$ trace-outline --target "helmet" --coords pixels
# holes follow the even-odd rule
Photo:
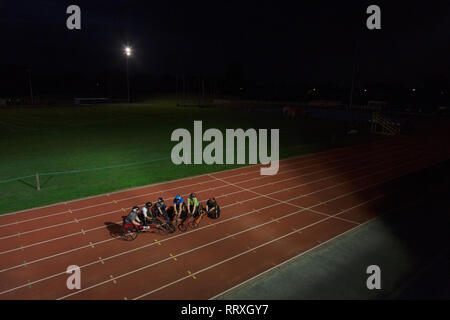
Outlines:
[[[139,209],[139,207],[137,206],[133,206],[132,210],[133,212],[137,212]]]
[[[211,200],[215,202],[216,201],[215,197],[210,198],[213,199]]]
[[[175,198],[177,200],[179,200],[181,198],[179,194],[177,194]]]
[[[144,205],[147,207],[151,207],[152,206],[152,202],[148,202]]]
[[[195,193],[191,193],[190,196],[190,198],[192,198],[196,197]]]
[[[164,201],[162,197],[159,197],[158,200],[158,202],[163,202]]]

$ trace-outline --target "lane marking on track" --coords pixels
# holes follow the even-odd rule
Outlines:
[[[74,221],[77,223],[79,223],[79,220],[75,218]]]
[[[301,206],[294,204],[294,203],[282,200],[272,197],[267,194],[262,194],[257,192],[250,189],[245,188],[223,180],[215,177],[211,177],[221,181],[229,184],[229,185],[237,187],[245,191],[258,195],[262,197],[268,198],[275,201],[279,202],[280,204],[282,203],[302,209],[306,209],[306,207]],[[334,217],[337,219],[341,220],[355,224],[359,224],[357,222],[346,219],[339,217]],[[331,216],[332,215],[328,214],[315,210],[311,209],[309,210],[311,211],[318,214],[327,216]],[[284,190],[279,190],[282,191]]]
[[[329,169],[324,169],[316,171],[311,172],[306,174],[302,174],[298,176],[295,176],[277,181],[276,183],[280,183],[286,181],[298,178],[304,176],[306,176],[325,171],[329,170],[334,168],[327,168]],[[330,176],[320,179],[314,180],[310,182],[294,186],[295,187],[287,188],[280,191],[288,190],[320,181],[328,179],[335,176],[339,176],[340,174]],[[29,233],[41,230],[68,224],[73,222],[66,222],[59,224],[45,227],[31,230],[24,233]],[[79,220],[84,220],[102,216],[103,215],[111,214],[117,211],[117,210],[112,211],[81,219]],[[344,171],[343,173],[348,173],[356,170],[360,170],[372,166],[370,165],[348,171]],[[240,193],[240,191],[230,193],[220,196],[215,197],[220,198],[224,196],[227,198],[229,196],[236,193]],[[250,189],[254,189],[262,187],[268,185],[266,184],[260,185]],[[0,239],[5,239],[11,237],[10,235],[5,237],[1,237]],[[225,184],[221,187],[227,187],[229,183],[225,182]],[[249,180],[241,181],[242,182],[246,182]],[[122,211],[126,211],[122,207]],[[342,167],[341,165],[337,167]],[[357,159],[360,160],[362,159]],[[386,161],[381,161],[384,162]],[[273,192],[276,193],[278,192]],[[252,198],[255,199],[257,198]],[[248,201],[250,200],[245,200]]]
[[[312,212],[320,215],[328,216],[332,216],[332,215],[333,214],[329,214],[313,209],[308,209],[308,211],[312,211],[307,213],[310,213]],[[351,223],[355,224],[359,224],[358,222],[351,220],[336,216],[333,216],[334,218],[340,220]],[[297,207],[300,208],[307,209],[307,207],[299,206],[292,203],[292,205]],[[336,213],[337,214],[341,213],[340,212],[340,211]],[[289,204],[291,204],[290,202]]]
[[[123,274],[116,278],[121,278],[140,271],[147,269],[151,267],[165,262],[171,259],[170,257],[165,259],[157,261],[153,263],[137,269]],[[224,237],[183,252],[176,255],[179,256],[184,255],[203,248],[216,243],[223,241],[229,238],[230,236]],[[91,286],[87,288],[82,289],[76,292],[57,299],[60,300],[68,297],[104,284],[106,282],[102,282]],[[270,222],[266,222],[238,232],[233,235],[235,235],[244,233],[258,228],[265,225],[272,223],[271,220]],[[326,217],[322,219],[310,224],[303,227],[298,230],[303,230],[322,222],[326,220],[332,219],[334,217]],[[283,219],[290,216],[300,213],[302,210],[297,211],[280,217],[277,219]],[[363,205],[372,201],[371,199],[350,208],[351,209]],[[257,249],[257,247],[251,248],[248,252],[252,251]],[[194,275],[198,273],[197,271]]]
[[[317,206],[349,195],[363,190],[369,189],[374,186],[377,185],[388,182],[397,177],[391,177],[391,179],[373,184],[357,190],[353,192],[347,193],[331,199],[322,203],[317,204]],[[254,212],[248,212],[243,214],[227,219],[217,222],[216,224],[222,223],[253,213]],[[48,259],[52,257],[60,255],[65,253],[61,253],[52,256],[40,259],[34,261],[32,263]],[[309,195],[330,188],[319,189],[303,196],[308,196]],[[164,242],[184,235],[182,234],[173,237],[162,240]],[[115,239],[107,239],[96,243],[102,243],[114,240]],[[6,269],[0,270],[2,272],[19,267],[18,266],[14,267],[8,268]],[[144,248],[149,245],[146,245],[132,250],[131,251],[139,250]],[[124,253],[120,254],[114,255],[108,258],[108,259],[116,257],[121,255]],[[269,205],[264,208],[265,209],[275,206],[276,204]],[[78,249],[73,249],[66,252],[76,251]],[[209,227],[205,226],[198,229],[199,230]],[[190,231],[186,233],[194,232],[195,231]],[[259,198],[259,196],[253,199]],[[159,242],[158,245],[162,245]],[[310,206],[309,210],[312,208]],[[401,174],[404,175],[405,173]],[[360,178],[355,178],[358,179]],[[351,181],[351,180],[346,183]],[[294,197],[297,198],[299,197]],[[291,200],[293,199],[288,199]]]
[[[233,218],[223,220],[219,222],[218,223],[218,224],[223,222],[237,218],[237,217],[249,214],[250,213],[245,213],[236,217],[231,217]],[[372,185],[368,187],[357,190],[354,192],[358,192],[361,190],[363,190],[371,188],[372,186],[380,184],[381,183],[379,182],[377,183]],[[353,194],[352,193],[348,193],[334,198],[329,201],[336,199],[343,197],[344,197],[349,194]],[[172,239],[177,237],[181,235],[179,235],[172,237],[162,241],[164,241]],[[7,269],[1,270],[1,272],[12,269],[16,268],[14,267],[12,267]],[[43,259],[40,259],[33,261],[33,263],[41,260],[45,260],[45,258],[41,258]],[[310,194],[314,193],[322,191],[323,190],[317,190],[311,193]],[[100,242],[97,243],[103,243],[108,241],[110,240],[104,240]],[[135,249],[135,250],[139,250],[147,246],[143,246],[143,247]],[[270,205],[272,206],[266,206],[266,208],[268,208],[273,206],[275,205]],[[67,252],[75,251],[77,249],[74,249]],[[57,256],[62,254],[64,253],[61,253],[59,254],[53,256]],[[387,180],[388,182],[389,181],[393,179],[391,176],[391,179]],[[384,181],[380,182],[382,183],[386,183],[386,181]],[[119,254],[115,256],[120,256],[122,254]],[[308,194],[307,194],[303,196],[305,196],[310,195]],[[113,256],[109,258],[113,258],[114,256]],[[160,243],[157,244],[161,245]],[[317,204],[320,205],[320,204],[321,203]],[[326,187],[325,189],[327,189]],[[289,200],[291,200],[290,198]],[[324,203],[326,203],[325,201]],[[311,209],[310,207],[309,209]],[[249,212],[251,213],[253,212]],[[203,228],[205,228],[204,226]],[[200,229],[202,229],[201,227]],[[188,233],[190,233],[189,231]],[[112,238],[111,240],[113,240]],[[134,251],[133,249],[132,251]],[[52,255],[51,257],[53,257]]]
[[[28,288],[32,289],[31,288],[31,283],[29,279],[28,281]]]
[[[117,204],[117,201],[115,200],[112,201],[116,204]]]
[[[312,165],[300,167],[295,168],[284,171],[282,174],[289,172],[307,168],[313,166],[321,165],[334,162],[340,162],[353,157],[349,156],[347,157],[342,157],[338,160],[334,159],[334,160]],[[294,158],[299,158],[303,159],[304,155],[291,158],[284,159],[285,165],[280,166],[280,168],[285,167],[289,167],[293,164],[297,164],[297,161],[292,161],[292,163],[286,163],[289,160],[297,160]],[[38,217],[21,221],[21,223],[33,220],[40,219],[47,217],[61,214],[67,212],[65,211],[57,213]],[[59,204],[54,204],[52,205],[10,213],[18,215],[18,214],[27,212],[33,210],[56,206]],[[379,144],[376,149],[390,149],[395,147],[395,144],[381,144],[381,147]],[[75,209],[75,211],[94,207],[102,205],[106,203],[112,203],[110,202],[107,202]],[[157,192],[153,192],[122,199],[118,201],[120,201],[152,194]],[[97,197],[101,197],[101,195],[91,197],[79,199],[72,201],[73,202],[81,201],[87,199],[93,199]],[[240,169],[245,169],[246,168],[236,168],[238,169],[232,169],[219,172],[221,173],[234,171]],[[248,175],[247,173],[240,173],[242,174],[233,175],[225,178],[229,178],[237,176]],[[320,155],[323,153],[321,152],[307,155],[307,156]],[[202,184],[200,183],[196,183],[194,184],[186,185],[181,187],[188,187],[193,185]],[[373,150],[369,150],[366,154],[377,153]],[[191,180],[196,177],[191,177],[189,178],[184,178],[181,180]],[[250,179],[248,180],[262,179],[266,177],[257,177],[259,178]],[[176,188],[171,188],[160,192],[169,191]],[[138,187],[133,189],[143,189],[147,187]],[[11,224],[0,225],[0,227],[3,227]],[[246,169],[249,169],[255,166],[248,166]],[[256,171],[250,173],[258,173],[259,167]],[[331,150],[324,151],[332,153],[334,152]],[[118,193],[128,191],[126,190],[116,192]],[[212,189],[221,188],[222,186],[212,188]],[[247,181],[246,180],[240,181],[238,183]],[[161,184],[168,183],[169,182],[164,182]],[[314,160],[313,158],[308,160]],[[341,152],[342,150],[346,148],[342,148]],[[321,160],[319,157],[319,161]],[[354,149],[357,150],[358,148]]]
[[[248,253],[252,251],[256,253],[255,250],[290,236],[296,232],[290,232],[279,237],[266,242],[254,247],[250,249],[218,262],[214,264],[204,268],[192,274],[195,275],[194,276],[205,271],[212,269],[219,265],[221,265],[227,262],[235,259]],[[141,295],[137,297],[133,298],[133,300],[137,300],[156,292],[168,287],[174,284],[182,281],[188,278],[186,276],[179,279],[160,287]],[[307,226],[302,227],[301,229],[305,229],[310,227],[310,226],[318,224],[324,221],[333,218],[331,217],[326,217],[322,219]],[[326,242],[330,241],[335,238],[352,230],[359,227],[360,225],[351,228],[348,230],[338,235],[327,240]],[[302,253],[303,254],[317,247],[317,246]],[[397,209],[389,209],[388,211],[394,211]]]
[[[350,210],[354,208],[362,205],[371,201],[373,200],[369,200],[359,204],[356,206],[351,207],[353,208],[347,208]],[[311,226],[312,225],[314,225],[320,222],[320,221],[317,222],[307,226],[301,229],[304,229]],[[130,272],[126,274],[124,274],[118,277],[122,277],[132,273],[134,272]],[[322,218],[322,222],[323,220],[327,220],[333,217],[327,217],[323,219]],[[145,266],[147,267],[141,268],[138,270],[137,271],[144,269],[149,267],[150,266]],[[90,288],[97,286],[102,284],[98,284],[93,286]],[[160,260],[160,262],[152,264],[153,265],[154,265],[162,262]],[[181,253],[184,254],[189,253],[187,252]],[[189,250],[190,253],[190,251],[194,251],[193,250]],[[199,248],[195,248],[197,249],[193,249],[196,250]],[[61,299],[65,298],[63,297],[64,298],[59,298]],[[393,209],[389,210],[392,211],[392,210]],[[296,231],[292,232],[295,233],[295,232]],[[254,249],[256,249],[255,247]]]
[[[289,157],[282,160],[282,165],[280,162],[280,168],[289,167],[293,165],[305,164],[302,160],[313,160],[310,162],[315,162],[325,160],[329,158],[343,155],[350,151],[357,152],[360,148],[367,152],[367,154],[374,153],[378,153],[382,150],[400,146],[408,146],[413,144],[410,140],[402,139],[398,139],[393,142],[389,141],[390,142],[381,141],[371,143],[331,149],[304,155]],[[248,172],[245,172],[229,176],[227,178],[258,173],[261,166],[260,164],[258,165],[253,165],[216,172],[215,174],[227,173],[246,170]],[[129,191],[143,190],[148,188],[185,180],[192,180],[203,177],[207,174],[203,174],[201,175],[153,184],[148,186],[132,188],[118,191],[112,193],[117,194]],[[59,205],[62,203],[55,203],[55,204],[29,209],[4,214],[3,216],[11,215],[13,214],[17,215],[39,209],[54,207]],[[73,203],[89,199],[94,199],[102,196],[102,194],[94,196],[88,197],[73,200],[68,202]],[[351,157],[346,157],[340,159],[342,161]],[[195,184],[181,186],[183,187],[188,187]],[[81,209],[85,209],[90,207],[79,208]],[[148,194],[138,195],[143,196]],[[252,170],[249,173],[248,170]],[[1,227],[5,225],[0,225]]]
[[[67,211],[70,213],[72,213],[72,210],[70,209]]]
[[[243,285],[277,268],[289,263],[289,262],[294,260],[328,243],[363,226],[376,219],[380,219],[383,216],[395,211],[406,208],[413,205],[417,203],[417,200],[397,208],[390,209],[381,214],[375,218],[372,218],[357,226],[356,226],[329,239],[320,244],[300,253],[295,256],[284,261],[279,264],[262,272],[226,290],[208,299],[209,300],[213,300],[233,290],[238,287]]]
[[[85,233],[84,229],[81,229],[82,234],[85,235]]]
[[[379,182],[370,186],[363,188],[360,189],[353,192],[348,193],[332,199],[330,199],[324,202],[325,203],[347,195],[350,194],[357,192],[361,190],[367,189],[372,187],[373,185],[377,185],[381,183],[385,183],[392,180],[393,179],[398,177],[392,177],[391,175],[390,179],[389,179],[385,181]],[[50,278],[54,277],[52,276],[34,282],[39,282],[49,278]],[[18,288],[14,288],[7,291],[8,292],[16,289]],[[169,240],[174,238],[178,236],[176,236],[174,237],[166,239]],[[401,176],[405,175],[407,173],[402,173]],[[143,247],[141,248],[137,248],[137,250],[142,249]],[[353,206],[356,207],[362,204],[358,204],[357,206]],[[117,256],[122,255],[120,254],[116,255],[114,256]],[[237,218],[235,217],[234,217],[230,219]],[[320,205],[321,203],[317,204]],[[412,170],[415,171],[415,170],[416,169]],[[400,176],[399,174],[398,176]],[[227,220],[229,220],[228,218]],[[165,241],[164,239],[163,241]],[[145,245],[144,247],[146,247]],[[132,251],[134,251],[133,249]],[[110,258],[112,258],[111,256]],[[5,293],[4,291],[3,293]],[[404,164],[403,165],[404,167]]]
[[[118,284],[117,283],[114,277],[112,276],[114,275],[110,275],[110,278],[114,284]]]
[[[103,259],[100,257],[98,257],[98,258],[102,264],[105,264]]]
[[[90,248],[94,248],[94,246],[92,242],[89,242],[89,245],[92,247]]]
[[[177,258],[174,257],[172,253],[169,253],[169,256],[172,257],[173,260],[176,261],[177,261]]]

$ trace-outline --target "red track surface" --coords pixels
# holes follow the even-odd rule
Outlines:
[[[274,176],[260,176],[258,166],[244,168],[138,188],[0,216],[0,299],[209,299],[285,261],[348,231],[382,214],[394,212],[415,200],[408,197],[399,177],[448,159],[449,149],[438,145],[438,139],[418,139],[398,138],[372,144],[334,150],[280,161],[280,172]],[[176,193],[185,194],[196,192],[202,201],[214,195],[223,209],[219,220],[204,219],[198,229],[163,236],[155,233],[142,233],[135,241],[127,242],[114,236],[121,223],[121,217],[133,206],[162,196],[170,201]],[[81,267],[81,290],[69,290],[66,286],[68,275],[65,271],[70,264]]]

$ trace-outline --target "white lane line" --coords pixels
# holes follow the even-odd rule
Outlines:
[[[333,188],[340,185],[348,183],[355,180],[361,179],[367,177],[367,176],[362,176],[346,182],[338,184],[311,192],[307,194],[301,195],[288,200],[289,201],[307,196],[328,189]],[[64,254],[66,252],[62,252],[51,256],[45,257],[35,260],[29,263],[34,263],[45,260]],[[6,271],[16,268],[21,266],[15,266],[0,270],[0,273]],[[97,242],[98,243],[102,243],[114,240],[117,238],[113,238]],[[264,196],[258,196],[245,201],[251,201],[262,197]],[[386,170],[384,170],[368,175],[369,176],[379,174],[379,172],[386,171]],[[68,253],[78,250],[73,248],[72,250],[67,251]],[[280,190],[275,191],[267,195],[280,192]],[[275,204],[270,206],[267,206],[263,209],[278,205]],[[381,184],[385,182],[380,182],[373,185]],[[226,221],[225,219],[221,221],[217,223],[220,223]],[[85,248],[85,246],[79,248],[80,250]],[[286,188],[286,189],[296,188],[296,186],[290,188]],[[167,238],[167,240],[177,237],[176,237]],[[229,205],[232,206],[236,204],[234,203]],[[398,166],[405,166],[403,164]],[[367,189],[363,188],[359,190]],[[406,162],[411,162],[411,160]],[[390,170],[393,168],[391,168],[387,170]],[[371,188],[372,186],[367,187]],[[352,194],[352,192],[348,194]],[[247,214],[243,214],[242,216]],[[198,230],[203,228],[199,228]],[[360,191],[358,190],[356,192]],[[251,213],[254,211],[250,212]]]
[[[304,210],[299,210],[295,212],[281,217],[262,224],[248,229],[246,230],[251,230],[257,227],[271,223],[292,215],[297,214],[304,211],[314,207],[319,206],[325,203],[327,203],[343,196],[339,196],[317,204],[308,208],[302,209]],[[367,203],[373,201],[377,200],[381,198],[381,196],[377,196],[377,197],[354,206],[343,211],[339,212],[334,215],[329,216],[319,221],[324,221],[332,218],[336,218],[335,216],[341,214],[346,211],[350,210]],[[119,277],[125,276],[133,273],[147,268],[163,262],[168,259],[164,259],[141,268],[127,273],[120,276]],[[245,230],[232,235],[228,235],[222,239],[231,238],[236,235],[247,231]],[[192,251],[197,249],[195,248],[185,252],[181,253],[177,255],[177,256],[192,252]],[[98,286],[107,282],[104,282],[84,289],[86,290]],[[297,230],[294,232],[298,232],[309,226],[316,224],[317,223],[313,223],[303,228]],[[74,293],[64,297],[60,298],[61,299],[74,295],[79,293],[80,291]],[[357,191],[350,192],[350,194],[358,192],[360,190],[355,190]],[[212,243],[199,246],[204,247]],[[217,241],[221,241],[221,239],[211,242],[216,243]],[[373,184],[376,185],[386,182],[384,182]],[[387,180],[391,181],[392,179]],[[255,250],[255,248],[252,249]]]
[[[407,145],[413,143],[408,139],[402,139],[398,138],[392,142],[392,140],[386,141],[386,140],[367,143],[368,144],[355,145],[344,147],[335,148],[313,153],[309,153],[304,155],[298,155],[282,159],[283,163],[297,162],[297,160],[315,156],[319,156],[328,153],[330,155],[347,151],[352,149],[357,150],[363,148],[366,150],[370,150],[372,148],[379,148],[380,146]],[[201,174],[199,175],[177,179],[151,184],[151,185],[135,187],[123,190],[116,191],[105,194],[101,194],[72,200],[65,202],[61,202],[44,206],[27,209],[3,214],[0,216],[19,215],[23,213],[27,213],[31,211],[54,207],[65,204],[78,202],[101,197],[107,195],[112,195],[131,191],[142,190],[153,187],[185,180],[192,180],[206,176],[208,174]],[[260,164],[256,164],[238,168],[224,170],[216,172],[216,174],[227,172],[232,172],[240,170],[246,170],[255,168],[259,169]]]
[[[16,223],[21,223],[59,215],[67,212],[67,210],[62,212],[41,216],[20,221],[16,221]],[[113,203],[113,201],[107,201],[109,202],[98,203],[94,205],[84,207],[73,210],[78,211],[87,209],[95,207],[102,205]],[[154,194],[157,192],[151,192],[149,193],[145,193],[143,194],[121,199],[119,201],[127,200],[152,194]],[[21,211],[13,214],[18,214],[26,212],[43,208],[59,205],[57,204],[47,206],[38,208],[27,209],[26,211]],[[227,177],[228,178],[245,175],[257,173],[257,169],[255,172],[245,173],[238,174]],[[99,195],[82,199],[74,200],[72,201],[81,201],[85,199],[90,199],[103,196],[104,195]],[[200,182],[198,183],[190,184],[180,187],[187,187],[204,183],[206,182]],[[320,165],[318,164],[309,166],[295,169],[287,170],[289,171],[307,168],[313,166]],[[351,157],[351,156],[342,158],[341,160],[334,160],[330,162],[342,161]],[[192,180],[197,177],[190,177],[188,178],[178,179],[180,180]],[[394,145],[387,144],[387,148],[388,150],[396,146]],[[178,188],[178,187],[160,191],[163,192],[170,191]],[[150,185],[150,186],[134,188],[137,189],[142,188],[140,189],[148,188],[154,185]],[[219,172],[220,173],[232,171],[237,169],[232,169]],[[0,228],[6,226],[11,225],[11,223],[7,224],[0,225]],[[280,168],[287,167],[291,166],[289,164],[284,166],[280,164]],[[376,152],[378,151],[370,150],[367,154]],[[160,184],[171,183],[178,180],[166,182]],[[254,166],[244,167],[245,168],[250,168]],[[200,176],[205,176],[209,174],[205,174]],[[4,214],[1,216],[5,216],[9,214]],[[117,192],[126,192],[126,190],[122,191]],[[383,149],[386,145],[382,145]],[[236,168],[239,169],[244,169],[242,168]],[[287,159],[284,159],[283,162]],[[329,163],[325,162],[324,164]]]
[[[379,182],[368,187],[362,188],[336,197],[320,203],[310,207],[311,208],[333,201],[339,198],[347,196],[348,194],[352,194],[358,192],[362,190],[371,188],[375,185],[378,185],[386,182],[392,180],[391,178],[390,180]],[[104,259],[104,260],[108,260],[128,253],[143,249],[150,246],[154,245],[156,243],[151,243],[146,245],[114,255]],[[199,228],[195,230],[189,231],[185,233],[177,235],[173,237],[161,240],[158,242],[164,242],[182,236],[210,227],[212,225],[208,225]],[[48,277],[31,282],[33,284],[47,280],[66,273],[63,270],[63,272],[49,276]],[[237,218],[246,215],[256,212],[254,210],[250,211],[250,212],[224,220],[218,222],[215,224],[223,223]],[[0,294],[2,294],[16,290],[23,287],[28,286],[28,283],[2,292]],[[95,261],[80,267],[80,269],[84,267],[98,263],[98,261]],[[265,206],[263,210],[273,206],[273,205],[269,206]],[[309,193],[311,194],[315,192]]]
[[[336,169],[342,167],[348,166],[348,163],[343,165],[319,170],[311,172],[306,174],[302,174],[297,176],[292,176],[289,178],[277,181],[274,183],[279,183],[295,179],[301,177],[303,177],[329,170]],[[35,229],[23,232],[23,234],[26,234],[47,229],[53,227],[57,227],[68,224],[73,223],[73,221],[70,221],[62,223],[53,225]],[[100,216],[115,213],[121,210],[115,210],[107,212],[79,219],[80,221],[90,219],[96,218]],[[342,172],[346,173],[362,169],[369,167],[374,164],[370,164],[372,165],[364,166],[353,170],[347,171]],[[6,236],[0,237],[0,240],[2,240],[16,236],[14,235],[8,235]],[[257,179],[261,178],[253,178],[245,181],[240,182],[248,182]],[[215,187],[214,189],[224,188],[228,185],[222,185],[224,186]],[[254,188],[262,187],[267,185],[261,185]],[[206,191],[206,190],[200,190],[198,193]],[[360,159],[356,161],[364,160],[365,159]],[[336,176],[329,176],[330,178]],[[234,194],[234,192],[228,194]],[[188,195],[188,193],[182,195]],[[369,159],[373,157],[368,157]],[[217,198],[221,196],[215,197]],[[297,169],[292,169],[295,170]]]
[[[273,193],[277,193],[281,191],[286,191],[317,182],[327,180],[334,177],[351,172],[361,170],[376,165],[369,165],[347,171],[341,172],[338,174],[321,178],[305,183],[296,185],[292,187],[282,189],[272,193],[262,195],[258,197],[248,199],[243,202],[245,202],[253,200],[264,196],[266,197]],[[295,176],[275,182],[275,183],[279,183],[307,176],[325,171],[338,168],[343,166],[338,166],[340,167],[329,168],[321,170],[315,171],[297,176]],[[36,244],[32,244],[24,247],[25,248],[52,241],[57,240],[70,236],[80,234],[77,232],[69,235],[43,241]],[[116,210],[86,218],[83,218],[83,220],[93,218],[107,214],[111,214],[116,212],[120,210]],[[240,191],[236,191],[220,196],[216,196],[216,198],[227,197],[234,194],[240,193]],[[7,253],[18,250],[18,248],[14,248],[0,253],[1,254]],[[251,189],[256,189],[274,183],[270,183],[250,188]],[[106,226],[101,226],[92,229],[86,230],[88,231],[95,230],[100,228],[104,228]],[[65,224],[72,223],[70,222],[55,225],[58,226]],[[29,231],[26,233],[37,231],[36,228],[35,230]],[[49,228],[48,226],[43,229]],[[227,187],[226,185],[221,187]],[[379,165],[380,163],[375,164]]]
[[[271,240],[249,249],[242,252],[219,262],[204,268],[196,272],[195,272],[188,276],[185,276],[160,287],[143,294],[137,297],[133,298],[133,300],[137,300],[156,292],[168,287],[179,282],[189,278],[194,275],[197,275],[203,272],[214,268],[220,265],[237,258],[251,252],[255,253],[254,252],[259,249],[270,244],[278,241],[299,232],[325,221],[333,218],[333,216],[329,216],[331,217],[326,217],[318,221],[306,226],[297,229],[281,236]],[[355,226],[346,231],[346,232],[353,230],[359,226]],[[321,242],[322,245],[328,241],[332,239],[338,237],[336,236],[324,242]],[[317,244],[316,246],[312,248],[318,248]],[[389,211],[395,210],[394,208]],[[306,250],[303,254],[307,252]],[[339,234],[342,235],[343,233]]]
[[[237,187],[245,191],[247,191],[255,194],[275,201],[281,204],[286,204],[300,209],[304,209],[306,208],[301,206],[282,200],[263,194],[254,191],[237,185],[233,183],[229,182],[227,182],[230,185],[233,186]],[[342,218],[339,217],[338,219],[355,224],[359,224],[357,222]],[[331,216],[330,214],[326,214],[315,210],[310,210],[318,214],[326,216]],[[221,181],[226,182],[226,181],[223,180],[219,178],[211,176],[211,177]]]
[[[284,215],[278,218],[251,227],[232,234],[228,234],[224,237],[204,244],[199,246],[182,252],[173,256],[157,261],[153,263],[134,270],[123,274],[116,277],[116,279],[122,278],[134,273],[141,271],[170,260],[175,257],[176,258],[180,257],[187,254],[201,249],[223,241],[227,239],[233,238],[238,235],[254,230],[278,221],[298,214],[306,210],[298,210],[292,213]],[[66,298],[80,293],[110,282],[110,280],[107,280],[100,283],[84,288],[72,293],[59,298],[57,300],[65,299]],[[295,230],[297,232],[334,217],[330,216],[317,221]],[[371,201],[369,199],[366,203]],[[249,250],[256,250],[253,248]]]
[[[380,218],[385,215],[390,213],[396,211],[415,205],[418,201],[417,200],[402,206],[398,208],[390,209],[376,217],[370,219],[358,225],[325,241],[320,243],[320,244],[300,253],[295,256],[288,259],[277,265],[276,264],[272,267],[244,281],[216,295],[207,300],[213,300],[225,295],[230,292],[239,287],[245,284],[254,280],[259,277],[292,261],[334,240],[356,230],[365,225],[375,220]]]

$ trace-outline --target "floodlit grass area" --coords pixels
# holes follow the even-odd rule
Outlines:
[[[203,120],[203,131],[209,128],[219,128],[224,134],[226,128],[280,128],[280,158],[325,150],[330,147],[364,142],[373,139],[366,131],[356,135],[347,135],[348,124],[336,121],[304,119],[287,120],[279,113],[253,112],[230,110],[215,108],[177,107],[174,100],[166,99],[150,101],[144,104],[35,108],[0,109],[0,181],[31,175],[36,173],[59,172],[97,168],[154,160],[148,163],[77,173],[40,176],[41,190],[37,192],[35,179],[31,177],[15,181],[0,183],[0,213],[10,212],[143,185],[238,167],[238,165],[174,165],[170,159],[171,148],[177,143],[170,141],[172,131],[177,128],[187,128],[193,136],[193,120]]]

